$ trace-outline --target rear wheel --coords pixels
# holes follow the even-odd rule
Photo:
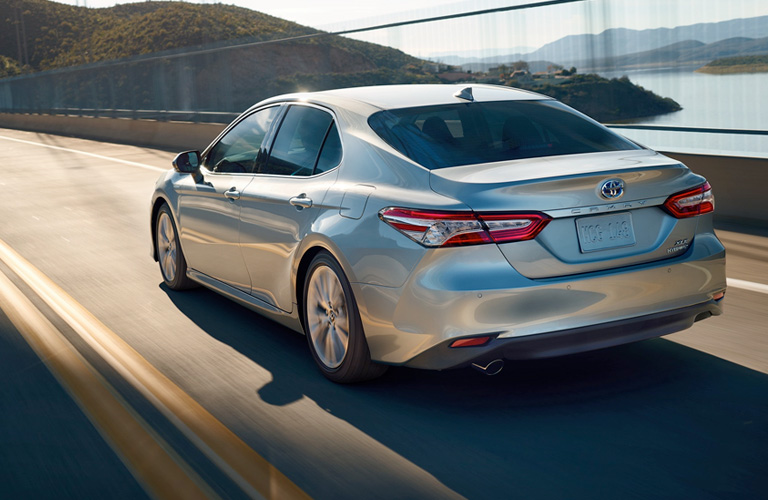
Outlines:
[[[156,229],[155,241],[156,247],[156,253],[163,279],[166,285],[173,290],[181,290],[194,287],[195,283],[186,276],[187,267],[185,259],[179,243],[178,233],[169,208],[167,204],[163,204],[158,211],[155,225]]]
[[[386,366],[372,363],[358,309],[348,281],[337,261],[329,253],[321,252],[311,261],[304,286],[304,325],[311,353],[322,373],[330,380],[340,383],[350,383],[363,381],[378,377],[386,371]]]

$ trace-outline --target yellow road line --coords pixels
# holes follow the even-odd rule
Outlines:
[[[158,370],[75,300],[0,239],[0,259],[22,279],[104,359],[142,394],[212,461],[249,496],[285,499],[306,499],[310,497],[272,465],[253,450],[191,397]]]
[[[142,484],[148,493],[158,499],[174,499],[178,498],[203,499],[216,496],[186,463],[176,455],[162,439],[151,431],[149,427],[93,368],[55,327],[4,274],[0,273],[0,307],[61,384],[65,388],[138,481]]]

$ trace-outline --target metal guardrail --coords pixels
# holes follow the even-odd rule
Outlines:
[[[215,123],[228,124],[234,120],[240,113],[214,111],[157,110],[109,109],[83,108],[23,109],[0,109],[0,113],[15,114],[40,115],[91,117],[103,117],[121,119],[137,119],[170,122]]]
[[[5,114],[0,111],[0,127],[71,136],[109,142],[115,142],[154,147],[170,151],[179,151],[203,148],[225,128],[224,123],[206,123],[178,120],[182,118],[196,119],[191,114],[198,114],[200,120],[216,115],[227,121],[235,113],[214,113],[168,112],[144,110],[141,114],[146,120],[130,120],[133,111],[113,110],[117,115],[123,114],[122,119],[92,119],[79,116],[106,116],[105,110],[65,109],[66,115],[26,114]],[[729,220],[762,228],[768,227],[768,207],[762,201],[761,189],[768,181],[768,158],[750,155],[735,155],[726,153],[678,152],[674,149],[658,149],[668,156],[684,163],[695,172],[707,178],[716,188],[719,218],[723,221]],[[739,133],[739,130],[709,128],[702,131],[709,133]],[[691,129],[682,127],[643,126],[652,130]],[[766,135],[765,131],[746,131],[748,135]],[[160,122],[157,118],[170,120]]]
[[[0,113],[17,114],[92,117],[102,117],[128,119],[139,119],[166,122],[184,122],[230,124],[240,113],[216,111],[157,110],[107,109],[83,108],[55,108],[43,110],[37,109],[0,109]],[[662,125],[623,124],[608,123],[603,125],[613,129],[645,130],[652,131],[721,134],[760,136],[768,136],[768,130],[736,129],[729,129],[705,127],[672,126]]]
[[[642,130],[674,132],[707,133],[720,134],[747,135],[768,136],[768,130],[734,129],[728,129],[699,127],[671,126],[659,125],[605,124],[609,128],[621,129]]]

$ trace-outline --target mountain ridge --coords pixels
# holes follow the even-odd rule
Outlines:
[[[681,42],[692,40],[707,44],[735,38],[761,39],[768,36],[768,16],[732,19],[715,23],[700,23],[672,28],[655,28],[640,30],[625,28],[610,28],[598,34],[568,35],[552,42],[546,44],[534,51],[525,53],[515,52],[481,58],[465,58],[458,56],[444,56],[437,59],[448,64],[460,64],[467,68],[471,64],[494,65],[521,60],[528,61],[553,61],[563,66],[592,67],[592,61],[599,60],[616,59],[622,56],[641,53],[663,48]]]
[[[726,57],[768,54],[768,37],[757,39],[738,37],[706,44],[695,40],[687,40],[656,49],[618,57],[595,60],[588,64],[584,61],[581,67],[593,71],[623,69],[629,70],[637,68],[645,68],[657,66],[668,66],[673,65],[689,67],[703,66],[717,59]]]
[[[687,40],[696,40],[707,44],[735,37],[760,38],[768,35],[768,16],[760,16],[752,18],[741,18],[711,23],[700,23],[672,28],[656,28],[641,30],[625,28],[612,28],[597,34],[570,35],[545,45],[532,53],[525,55],[530,58],[554,60],[560,64],[569,65],[591,59],[614,57],[656,49]]]

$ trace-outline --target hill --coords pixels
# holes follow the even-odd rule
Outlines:
[[[0,55],[14,58],[33,71],[52,69],[87,63],[128,57],[148,53],[244,37],[286,33],[301,34],[301,27],[266,15],[232,6],[183,4],[174,2],[150,2],[121,5],[106,9],[91,9],[61,4],[44,0],[0,0],[0,9],[5,15],[0,18]]]
[[[653,50],[626,55],[619,57],[595,60],[588,66],[592,70],[608,69],[609,70],[624,69],[628,70],[658,67],[683,66],[695,67],[703,65],[715,59],[726,57],[768,54],[768,37],[756,39],[741,37],[735,37],[707,44],[698,41],[688,40]]]
[[[46,0],[0,0],[0,77],[45,71],[43,78],[35,83],[48,90],[35,92],[18,101],[30,107],[57,108],[146,109],[189,109],[237,112],[275,93],[310,90],[305,81],[321,87],[391,83],[438,82],[427,63],[395,49],[327,34],[287,21],[236,6],[162,1],[126,4],[104,9],[92,9],[59,4]]]
[[[675,101],[669,98],[663,98],[643,88],[632,83],[627,77],[607,79],[594,74],[574,75],[558,84],[530,85],[515,85],[522,88],[553,97],[601,122],[607,123],[668,113],[681,110],[681,106]]]
[[[20,89],[18,102],[27,107],[125,109],[190,109],[236,112],[274,94],[318,87],[395,83],[438,82],[428,63],[392,48],[332,35],[248,9],[222,4],[195,4],[163,1],[125,4],[102,9],[68,6],[45,0],[0,0],[0,78],[43,71],[41,78],[29,83],[42,90]]]
[[[764,55],[731,57],[718,59],[696,70],[697,72],[715,74],[755,73],[762,72],[768,72],[768,54]]]
[[[111,8],[95,9],[65,5],[45,0],[0,0],[0,55],[14,60],[28,71],[39,71],[131,57],[177,49],[207,46],[224,42],[245,43],[279,39],[319,33],[319,31],[248,9],[222,4],[193,4],[181,2],[150,2],[123,4]],[[323,37],[322,39],[306,41],[305,45],[324,45],[337,49],[336,57],[343,58],[346,52],[354,59],[363,57],[369,69],[384,67],[392,69],[419,63],[419,60],[394,49],[338,37]]]

